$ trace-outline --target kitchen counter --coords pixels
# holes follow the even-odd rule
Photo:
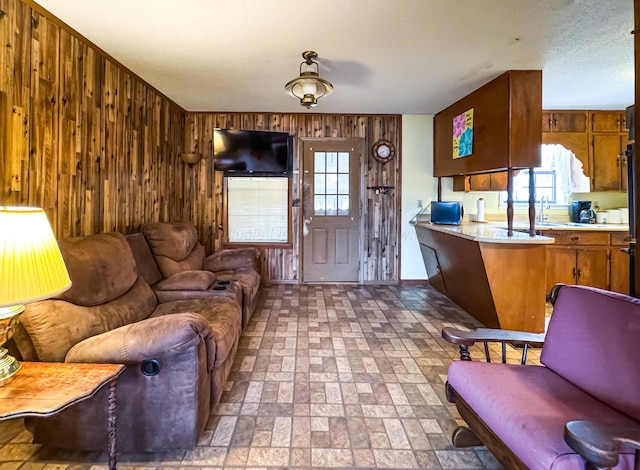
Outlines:
[[[554,242],[553,238],[537,235],[532,237],[527,233],[520,232],[520,225],[514,231],[513,235],[509,238],[506,224],[500,223],[486,223],[464,222],[460,225],[443,225],[433,224],[429,222],[418,222],[416,225],[428,227],[431,230],[453,235],[478,242],[488,243],[527,244],[548,244]],[[525,228],[523,224],[522,228]]]
[[[414,224],[430,284],[457,304],[487,327],[526,331],[537,333],[544,332],[545,316],[545,269],[546,247],[554,242],[554,238],[515,231],[510,238],[507,234],[506,225],[502,223],[479,223],[469,222],[458,225],[436,225],[424,221]]]
[[[543,222],[541,223],[536,223],[535,230],[540,231],[552,231],[556,230],[571,231],[595,231],[618,232],[629,232],[629,224],[588,224],[569,222]],[[514,222],[513,226],[515,230],[529,230],[529,222]],[[493,222],[489,225],[506,229],[508,223],[504,222]]]

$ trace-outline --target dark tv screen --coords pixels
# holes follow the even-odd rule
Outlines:
[[[281,132],[253,131],[222,129],[215,129],[214,134],[214,171],[224,171],[227,176],[269,176],[292,177],[292,148],[290,134]]]

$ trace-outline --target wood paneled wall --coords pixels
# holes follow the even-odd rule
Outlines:
[[[223,222],[223,176],[212,171],[213,128],[285,131],[295,136],[295,169],[299,168],[302,138],[362,138],[364,150],[362,210],[366,240],[361,249],[361,265],[365,282],[395,282],[399,279],[398,242],[400,211],[400,116],[238,113],[188,113],[72,30],[28,0],[0,0],[0,40],[2,45],[0,81],[0,205],[26,205],[44,207],[58,238],[89,235],[106,231],[132,232],[148,221],[191,220],[196,226],[209,253],[221,247],[222,235],[216,228]],[[265,280],[295,282],[299,279],[300,225],[298,208],[292,208],[293,248],[265,249]],[[384,165],[370,156],[371,145],[382,138],[395,142],[398,158]],[[192,166],[182,163],[180,153],[187,151],[208,156]],[[390,195],[376,194],[366,186],[396,186]],[[300,197],[300,175],[296,172],[293,179],[293,198]]]
[[[30,5],[17,0],[0,0],[0,41],[3,46],[0,73],[0,176],[0,204],[40,206],[44,208],[58,238],[93,234],[104,231],[132,232],[145,222],[189,218],[191,196],[185,183],[188,170],[180,159],[183,141],[185,111],[52,18],[41,14]]]
[[[221,172],[215,172],[214,179],[209,179],[213,169],[213,128],[225,128],[287,132],[294,136],[294,175],[292,179],[293,199],[300,198],[301,176],[299,172],[302,155],[302,139],[309,138],[341,139],[348,138],[362,139],[365,152],[362,156],[364,172],[362,195],[362,213],[364,221],[365,243],[361,248],[361,266],[364,282],[393,282],[398,280],[398,229],[400,217],[400,157],[383,165],[371,157],[371,147],[378,140],[383,138],[392,141],[400,153],[400,131],[401,117],[397,115],[372,116],[364,115],[287,114],[253,113],[188,113],[185,128],[185,148],[189,151],[196,151],[206,156],[194,170],[193,179],[200,182],[198,194],[194,194],[200,207],[214,224],[200,226],[201,237],[209,251],[213,251],[221,246],[224,233],[216,228],[223,220],[223,178]],[[298,281],[299,277],[301,249],[301,216],[299,207],[292,207],[292,248],[266,248],[263,265],[266,270],[266,279],[273,281]],[[389,195],[377,194],[366,187],[383,185],[396,187]],[[374,221],[379,221],[377,225],[374,231]]]

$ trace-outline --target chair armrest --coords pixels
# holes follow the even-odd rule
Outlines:
[[[207,353],[208,370],[212,369],[215,359],[216,348],[212,332],[206,320],[200,314],[186,312],[177,314],[150,318],[115,329],[86,339],[78,343],[70,349],[65,358],[65,362],[102,363],[115,363],[132,364],[155,358],[161,355],[181,353],[203,341],[206,343]]]
[[[636,466],[640,457],[640,424],[626,428],[602,424],[594,421],[578,420],[565,423],[564,438],[569,446],[591,464],[599,468],[603,467],[607,468],[617,466],[620,453],[625,450],[635,449]]]
[[[484,328],[480,328],[473,330],[462,330],[450,327],[445,327],[442,331],[442,336],[446,341],[459,346],[462,361],[463,360],[471,360],[467,348],[478,342],[484,343],[485,353],[488,362],[491,362],[487,343],[494,342],[502,343],[502,363],[506,362],[506,355],[505,344],[509,343],[514,345],[523,347],[522,365],[526,363],[526,355],[529,347],[542,347],[544,343],[545,333],[533,333],[510,330]]]

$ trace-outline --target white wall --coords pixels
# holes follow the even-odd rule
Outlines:
[[[402,177],[401,182],[402,190],[401,251],[400,255],[401,265],[400,280],[420,280],[427,279],[426,273],[414,228],[409,222],[419,211],[418,200],[423,200],[423,208],[437,198],[437,181],[433,176],[433,115],[402,115]]]

